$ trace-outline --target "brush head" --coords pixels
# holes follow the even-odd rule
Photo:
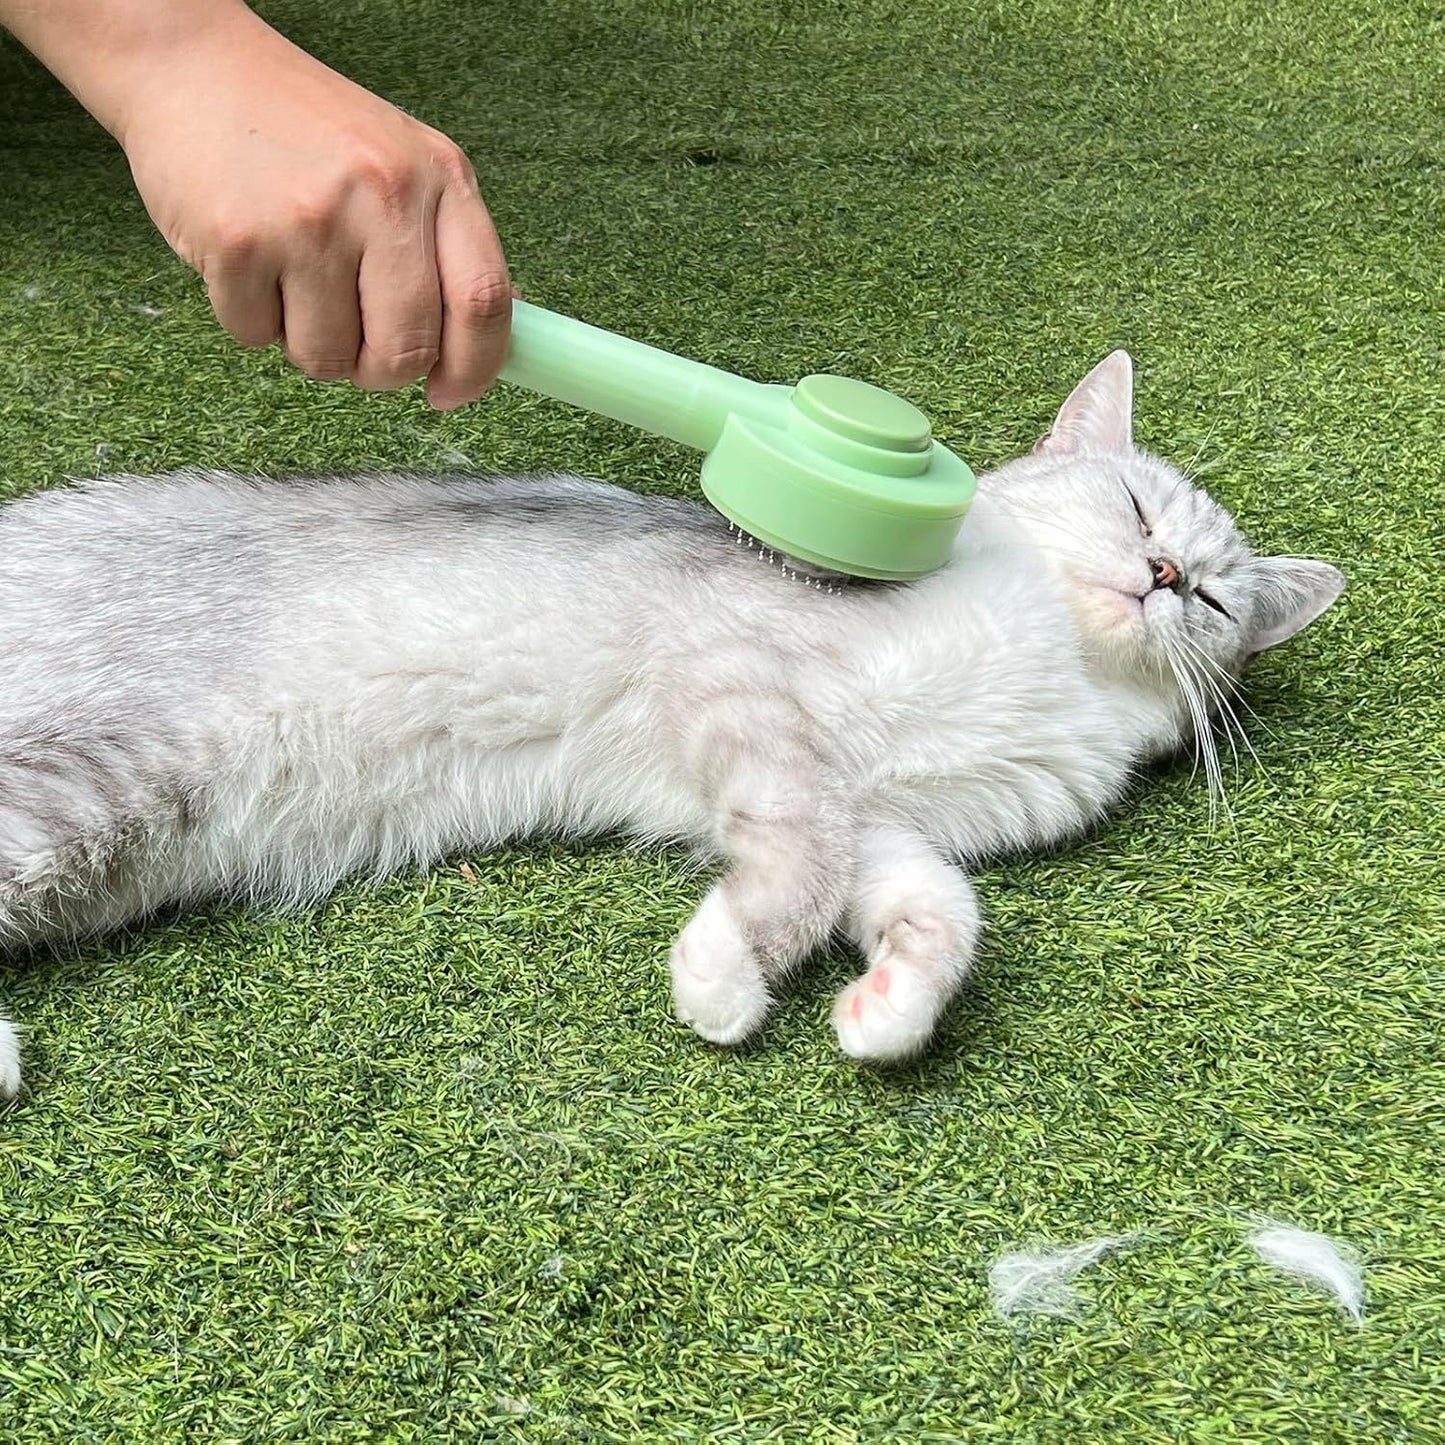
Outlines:
[[[871,385],[842,377],[814,374],[792,387],[767,387],[768,405],[731,413],[704,461],[701,478],[704,495],[732,522],[766,546],[827,570],[859,577],[908,581],[935,571],[949,560],[960,525],[977,488],[973,474],[961,459],[932,439],[927,418],[907,401]]]

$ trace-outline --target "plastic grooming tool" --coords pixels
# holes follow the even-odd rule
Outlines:
[[[909,402],[866,383],[830,375],[810,375],[794,386],[757,383],[523,302],[513,302],[512,341],[501,379],[702,450],[701,489],[716,508],[763,546],[827,570],[859,577],[907,581],[921,577],[945,565],[977,483],[966,463],[932,439],[927,418]]]

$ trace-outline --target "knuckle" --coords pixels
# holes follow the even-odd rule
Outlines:
[[[248,270],[260,260],[264,247],[263,239],[255,228],[244,224],[222,224],[216,231],[208,250],[208,264],[204,270],[211,271],[232,272]]]
[[[438,135],[432,144],[430,159],[433,170],[437,172],[445,185],[458,185],[470,188],[475,186],[475,175],[469,160],[459,146],[445,137]]]
[[[414,195],[416,187],[413,167],[406,156],[390,151],[371,149],[360,153],[352,162],[352,181],[387,205],[401,205],[409,201]]]
[[[289,219],[289,228],[295,234],[312,242],[325,242],[334,234],[339,208],[329,196],[294,201]]]
[[[473,325],[484,325],[502,320],[510,314],[512,295],[511,281],[505,272],[493,271],[472,278],[460,284],[451,300],[451,309],[464,321]]]
[[[384,364],[394,371],[414,372],[418,374],[430,368],[438,358],[438,346],[434,340],[396,348],[389,352],[384,359]]]
[[[368,389],[385,389],[405,385],[428,373],[437,361],[438,349],[435,344],[419,343],[415,345],[391,348],[373,357],[366,357],[358,367],[356,378],[358,384]]]

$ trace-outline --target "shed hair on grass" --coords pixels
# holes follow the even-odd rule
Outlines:
[[[1105,1256],[1131,1244],[1132,1236],[1102,1236],[1063,1247],[1048,1247],[1006,1253],[994,1261],[987,1272],[990,1294],[996,1311],[1005,1318],[1021,1314],[1040,1314],[1063,1318],[1075,1318],[1082,1312],[1083,1303],[1072,1283],[1079,1273]]]
[[[1332,1294],[1346,1313],[1358,1323],[1362,1320],[1364,1292],[1363,1274],[1357,1254],[1348,1246],[1333,1240],[1326,1235],[1277,1222],[1271,1222],[1249,1234],[1247,1241],[1261,1260],[1274,1268],[1295,1278],[1321,1286]]]

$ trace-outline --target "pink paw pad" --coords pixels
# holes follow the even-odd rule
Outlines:
[[[880,994],[887,994],[891,985],[891,972],[887,966],[879,966],[869,971],[869,975],[874,991]]]

